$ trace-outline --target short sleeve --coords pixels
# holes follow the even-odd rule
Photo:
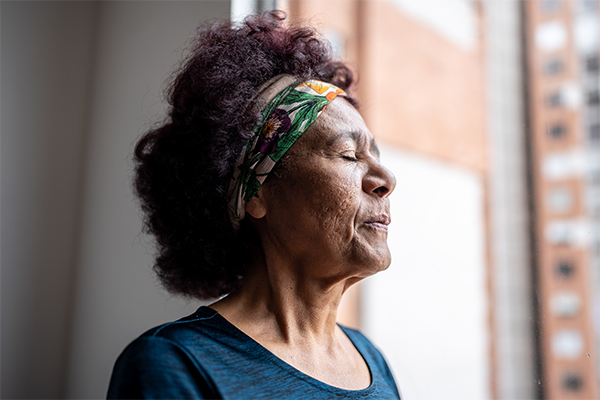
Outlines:
[[[203,399],[219,397],[210,379],[185,350],[175,342],[165,338],[154,336],[140,337],[130,344],[123,352],[117,360],[114,367],[107,396],[108,399]]]

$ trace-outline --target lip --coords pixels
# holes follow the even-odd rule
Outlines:
[[[391,221],[390,217],[386,214],[380,214],[372,217],[365,221],[365,225],[366,225],[375,229],[381,230],[387,232],[388,230],[388,226],[391,222]]]

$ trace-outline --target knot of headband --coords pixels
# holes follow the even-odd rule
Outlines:
[[[332,100],[339,95],[346,94],[343,90],[331,84],[314,80],[299,82],[293,77],[289,75],[280,75],[265,83],[259,93],[258,98],[265,106],[260,119],[253,129],[253,136],[243,148],[237,161],[229,187],[228,200],[229,213],[234,226],[238,227],[245,214],[245,205],[256,193],[276,164],[286,152],[316,119]]]

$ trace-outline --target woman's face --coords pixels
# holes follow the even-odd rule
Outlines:
[[[389,197],[396,184],[394,175],[380,163],[378,150],[371,134],[357,110],[343,98],[338,97],[326,108],[318,118],[287,152],[286,172],[282,178],[274,176],[263,185],[262,196],[266,209],[266,215],[260,220],[263,244],[283,256],[292,260],[292,264],[299,267],[298,273],[336,280],[352,277],[363,278],[388,267],[391,259],[387,243],[387,229],[390,222]]]

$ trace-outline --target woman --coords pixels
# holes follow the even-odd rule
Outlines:
[[[201,299],[222,298],[216,302],[179,321],[154,328],[130,344],[116,362],[108,394],[109,398],[400,398],[391,373],[381,354],[359,332],[336,325],[336,312],[343,293],[351,285],[390,266],[390,254],[386,243],[389,220],[389,196],[395,185],[395,177],[380,163],[376,144],[356,108],[356,101],[345,92],[353,83],[352,73],[344,64],[332,61],[328,47],[310,28],[284,28],[282,13],[272,12],[247,18],[241,26],[233,27],[224,21],[202,28],[195,39],[195,48],[170,87],[170,112],[165,124],[143,136],[135,148],[136,173],[135,186],[145,214],[147,230],[156,236],[158,251],[155,268],[163,284],[173,292]]]

